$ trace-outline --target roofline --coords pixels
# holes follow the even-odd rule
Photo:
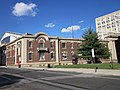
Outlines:
[[[49,36],[51,37],[48,36],[48,38],[53,39],[66,40],[71,40],[76,41],[85,40],[82,38],[65,38],[53,37]],[[18,40],[22,39],[23,38],[31,38],[35,39],[37,37],[33,35],[34,36],[30,35],[30,36],[25,35],[27,36],[22,35],[24,36],[20,37],[13,41],[5,45],[9,45],[17,41]]]
[[[22,39],[23,38],[34,38],[34,35],[33,37],[31,36],[23,36],[21,37],[20,37],[15,40],[11,42],[6,44],[7,45],[11,44],[17,41],[18,40]]]
[[[60,38],[58,39],[65,40],[83,40],[83,38]]]
[[[0,38],[0,42],[1,40],[1,39],[4,35],[5,33],[9,33],[18,35],[22,35],[22,34],[14,32],[6,31],[8,32],[4,32],[3,34]]]
[[[120,12],[120,10],[119,10],[106,14],[102,15],[94,19],[96,20],[103,17],[107,16],[113,13]]]
[[[9,33],[18,35],[22,35],[22,33],[12,32],[8,31],[4,33]]]
[[[22,39],[23,38],[31,38],[36,39],[37,36],[39,36],[39,34],[47,36],[49,39],[53,39],[66,40],[71,40],[76,41],[85,40],[82,38],[64,38],[56,36],[49,36],[45,33],[41,32],[39,32],[35,34],[29,34],[31,35],[23,34],[18,34],[14,32],[5,32],[3,35],[6,33],[10,33],[18,35],[21,35],[21,37],[20,37],[15,40],[11,42],[6,44],[7,45],[11,44],[17,41],[18,40]]]

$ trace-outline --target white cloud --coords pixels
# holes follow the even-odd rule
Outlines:
[[[85,30],[89,28],[90,27],[85,27],[87,28],[83,28],[80,30]]]
[[[79,20],[79,23],[83,23],[84,21],[85,20],[81,20],[80,22]]]
[[[49,24],[45,25],[46,26],[44,27],[51,28],[55,27],[55,24],[53,23],[47,23]]]
[[[13,15],[18,16],[36,16],[37,13],[35,9],[38,9],[36,8],[37,6],[37,5],[33,3],[27,4],[26,4],[22,2],[18,3],[17,2],[13,8],[13,12],[12,10]]]
[[[72,26],[71,26],[67,28],[64,28],[60,31],[63,32],[69,32],[76,31],[80,29],[80,26],[76,25]]]

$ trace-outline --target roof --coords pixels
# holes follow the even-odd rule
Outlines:
[[[96,18],[95,17],[96,20],[102,18],[106,17],[107,15],[107,17],[111,15],[111,14],[115,14],[119,12],[120,12],[120,10],[115,11],[104,15],[103,15]]]
[[[6,31],[8,32],[4,32],[4,33],[0,38],[0,42],[1,40],[6,33],[18,35],[22,35],[22,34],[14,32],[12,32]]]
[[[17,41],[18,40],[24,38],[34,38],[35,39],[41,35],[48,37],[50,39],[54,39],[65,40],[69,40],[76,41],[85,40],[82,38],[63,38],[55,36],[49,36],[45,33],[43,32],[39,32],[35,34],[29,34],[27,33],[23,34],[19,34],[22,36],[13,41],[7,44],[8,45],[12,43]]]

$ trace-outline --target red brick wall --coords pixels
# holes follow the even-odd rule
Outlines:
[[[7,50],[6,48],[6,57],[7,63],[8,65],[15,64],[15,50],[13,50],[13,46],[10,46],[10,48],[9,46]]]
[[[50,45],[50,41],[45,40],[46,39],[43,37],[39,37],[35,40],[33,40],[33,47],[31,48],[30,49],[28,43],[29,45],[29,40],[27,41],[27,62],[51,62],[51,59],[50,54],[51,56],[50,52],[53,51],[55,52],[55,48],[52,48],[51,50]],[[44,39],[45,41],[44,46],[45,47],[49,49],[49,52],[45,52],[45,60],[39,60],[39,51],[38,53],[37,48],[39,48],[39,41],[41,38]],[[29,59],[29,55],[28,57],[30,51],[34,52],[33,53],[33,60],[31,61],[28,60]],[[55,47],[55,43],[54,41],[54,45]],[[55,61],[54,59],[53,61]]]
[[[66,42],[66,48],[62,48],[62,42],[60,42],[60,57],[61,61],[71,61],[72,60],[72,56],[71,52],[74,51],[72,52],[76,53],[78,48],[78,43],[77,42],[73,42],[73,48],[71,48],[71,42]],[[67,52],[67,60],[62,60],[62,52],[65,52],[63,51]]]

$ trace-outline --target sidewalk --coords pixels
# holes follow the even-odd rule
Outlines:
[[[38,70],[44,70],[42,69],[47,70],[58,71],[62,71],[73,72],[84,73],[95,74],[108,75],[120,76],[120,70],[110,69],[97,69],[97,72],[95,72],[95,69],[91,69],[77,68],[46,68],[32,67],[21,67],[21,69],[38,69],[36,70],[40,69]],[[7,66],[9,67],[4,67],[7,68],[19,68],[15,66]]]
[[[96,73],[95,70],[96,69],[89,69],[77,68],[79,69],[73,68],[51,68],[47,70],[59,71],[62,71],[75,72],[83,73],[96,74],[109,75],[120,76],[120,70],[116,70],[104,69],[98,69]]]

